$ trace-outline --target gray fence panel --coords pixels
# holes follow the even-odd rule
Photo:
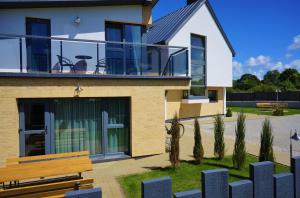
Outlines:
[[[253,183],[254,195],[255,198],[270,198],[274,197],[273,175],[274,166],[275,165],[271,162],[267,161],[265,162],[261,162],[250,164],[250,177]]]
[[[298,157],[293,157],[291,160],[291,170],[294,175],[294,188],[295,198],[300,198],[300,156],[296,156]]]
[[[80,190],[79,190],[68,192],[65,193],[65,197],[68,198],[102,198],[102,192],[101,188],[92,188],[94,189]]]
[[[277,174],[273,176],[274,178],[274,188],[275,198],[294,198],[293,175],[292,173],[280,173],[282,174]]]
[[[192,191],[178,192],[174,194],[174,198],[200,198],[202,197],[201,192],[200,190],[190,190]]]
[[[143,181],[142,184],[142,198],[172,198],[172,185],[171,178],[169,177],[163,177],[161,178]]]
[[[253,185],[252,181],[248,180],[242,180],[240,181],[234,182],[229,184],[229,188],[230,198],[253,198]]]
[[[214,170],[202,171],[202,187],[203,193],[202,191],[203,198],[228,198],[229,196],[228,176],[228,170],[226,169],[218,169]]]

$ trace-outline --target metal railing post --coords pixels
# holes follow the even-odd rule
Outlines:
[[[61,70],[61,74],[63,72],[63,68],[62,61],[63,57],[62,59],[63,55],[63,52],[62,49],[63,51],[62,46],[62,40],[60,40],[60,58]]]
[[[20,71],[22,74],[23,70],[23,66],[22,61],[23,63],[22,56],[22,38],[19,38],[19,46],[20,60]]]

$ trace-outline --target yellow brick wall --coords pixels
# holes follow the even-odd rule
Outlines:
[[[201,104],[185,104],[181,103],[182,98],[183,94],[182,90],[171,90],[167,92],[167,97],[166,95],[167,103],[167,108],[166,106],[167,111],[166,115],[167,119],[171,119],[174,115],[176,112],[180,118],[186,118],[203,116],[207,116],[219,114],[223,114],[224,112],[224,98],[223,91],[224,93],[224,88],[216,87],[208,87],[208,90],[217,90],[218,92],[218,102],[207,103]]]
[[[188,89],[189,84],[188,80],[129,80],[123,79],[119,80],[107,79],[79,79],[23,78],[1,78],[0,83],[0,163],[1,166],[7,157],[19,155],[19,138],[18,131],[19,125],[17,103],[17,98],[51,98],[74,97],[74,91],[77,84],[79,82],[83,90],[80,94],[80,97],[131,97],[131,148],[132,156],[138,156],[156,154],[164,152],[165,132],[164,126],[165,114],[165,106],[164,99],[166,90]]]

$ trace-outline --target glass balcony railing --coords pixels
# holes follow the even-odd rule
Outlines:
[[[13,73],[38,73],[59,74],[66,75],[71,74],[100,75],[116,75],[149,76],[179,76],[188,76],[188,49],[184,47],[177,47],[161,45],[155,45],[136,43],[112,42],[90,40],[78,39],[71,39],[48,37],[14,35],[0,34],[0,72]]]

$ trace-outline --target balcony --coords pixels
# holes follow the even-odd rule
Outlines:
[[[188,67],[188,49],[184,47],[169,46],[163,45],[156,45],[137,43],[113,42],[79,39],[70,39],[53,37],[49,37],[17,35],[0,34],[0,76],[22,76],[55,77],[82,77],[105,78],[105,77],[118,78],[182,78],[187,79],[189,74]]]

